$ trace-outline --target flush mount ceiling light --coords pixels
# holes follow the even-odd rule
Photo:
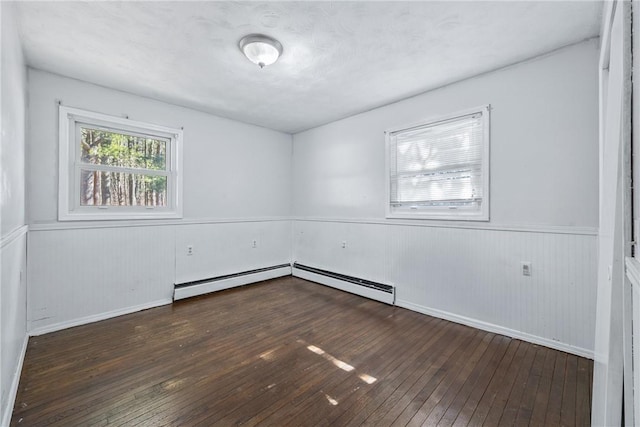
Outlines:
[[[256,64],[261,68],[263,68],[276,62],[283,50],[281,43],[270,37],[259,34],[251,34],[242,38],[239,43],[239,48],[250,61]]]

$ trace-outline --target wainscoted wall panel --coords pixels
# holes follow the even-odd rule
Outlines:
[[[526,230],[522,231],[374,224],[350,222],[295,220],[294,225],[294,259],[300,263],[396,286],[396,300],[398,305],[553,346],[582,355],[592,356],[595,301],[596,234],[573,234]],[[531,262],[532,276],[522,276],[521,262]],[[342,248],[341,241],[347,241],[346,248]]]
[[[278,221],[266,221],[185,225],[176,227],[176,283],[184,283],[288,263],[290,262],[291,242],[291,223],[288,219]],[[193,246],[193,255],[187,255],[187,246]]]
[[[1,324],[0,335],[0,359],[1,365],[0,372],[2,404],[2,415],[6,421],[10,415],[16,391],[24,354],[26,339],[26,226],[22,231],[8,242],[3,235],[0,252],[1,274],[0,280],[2,285],[0,301]]]
[[[200,280],[260,268],[289,263],[291,243],[291,220],[267,220],[179,225],[163,225],[98,227],[65,225],[58,229],[36,229],[29,232],[30,247],[28,269],[30,280],[28,299],[28,326],[31,333],[38,334],[171,302],[174,284]],[[187,255],[186,247],[193,246],[193,255]]]
[[[387,230],[385,226],[353,223],[302,221],[294,221],[294,261],[301,264],[373,281],[387,284],[391,284],[390,267],[392,257],[387,253],[390,247]],[[344,241],[346,247],[342,247]]]
[[[14,402],[27,340],[26,317],[26,234],[28,230],[25,205],[26,193],[25,167],[26,141],[27,77],[24,57],[21,47],[15,2],[0,2],[0,91],[1,95],[0,118],[0,288],[0,426],[8,425]]]
[[[175,267],[174,254],[174,229],[169,226],[104,228],[88,229],[70,229],[50,231],[30,231],[29,236],[29,247],[28,272],[29,276],[28,303],[28,329],[33,333],[68,326],[86,321],[94,316],[120,312],[129,308],[171,302]]]

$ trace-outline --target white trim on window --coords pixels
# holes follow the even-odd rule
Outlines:
[[[386,218],[409,219],[463,220],[470,221],[489,221],[489,192],[490,188],[489,171],[490,147],[490,104],[468,109],[452,114],[432,118],[416,123],[390,129],[385,132],[385,152]],[[396,158],[397,152],[392,153],[391,150],[397,150],[392,139],[396,136],[403,133],[417,131],[421,128],[432,127],[476,114],[481,115],[482,131],[482,143],[480,164],[481,170],[481,181],[482,195],[477,208],[458,208],[454,199],[447,207],[442,202],[440,206],[428,205],[410,208],[393,206],[392,195],[392,173],[395,169],[391,163],[392,158]]]
[[[59,154],[58,217],[59,221],[161,219],[173,219],[182,218],[182,158],[183,130],[161,126],[60,105],[59,110]],[[102,165],[89,165],[80,161],[80,139],[78,123],[108,131],[125,133],[136,136],[146,136],[165,141],[167,145],[166,154],[166,166],[164,170],[129,168],[118,168],[118,172],[141,174],[151,176],[167,176],[167,199],[166,206],[81,206],[80,197],[80,170],[113,171],[113,167]]]

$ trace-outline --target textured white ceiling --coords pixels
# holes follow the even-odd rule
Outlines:
[[[454,2],[450,1],[376,2],[213,2],[114,2],[20,2],[19,7],[20,25],[28,64],[34,67],[106,86],[290,133],[310,128],[513,63],[598,35],[602,3],[591,1]],[[263,33],[278,39],[284,46],[283,56],[276,64],[261,70],[242,55],[237,46],[238,40],[248,33]]]

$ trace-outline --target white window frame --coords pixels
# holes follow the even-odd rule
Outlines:
[[[491,106],[488,104],[454,113],[430,118],[417,123],[388,129],[385,133],[385,170],[386,176],[385,180],[386,186],[386,218],[393,219],[418,219],[441,220],[484,221],[489,221],[490,165],[490,114]],[[478,113],[482,114],[483,130],[483,144],[481,165],[482,173],[483,196],[480,210],[472,211],[459,210],[452,208],[445,210],[438,208],[429,209],[428,207],[413,211],[396,211],[392,208],[391,199],[391,166],[390,162],[392,145],[391,138],[395,134],[431,125]]]
[[[59,160],[58,221],[162,219],[173,219],[182,218],[182,152],[183,130],[151,124],[60,105],[59,110]],[[80,206],[80,168],[81,168],[78,131],[80,123],[110,131],[131,134],[140,134],[167,141],[167,169],[160,174],[167,177],[167,207],[133,206]],[[127,173],[154,174],[154,172],[146,169],[118,168],[118,170]]]

